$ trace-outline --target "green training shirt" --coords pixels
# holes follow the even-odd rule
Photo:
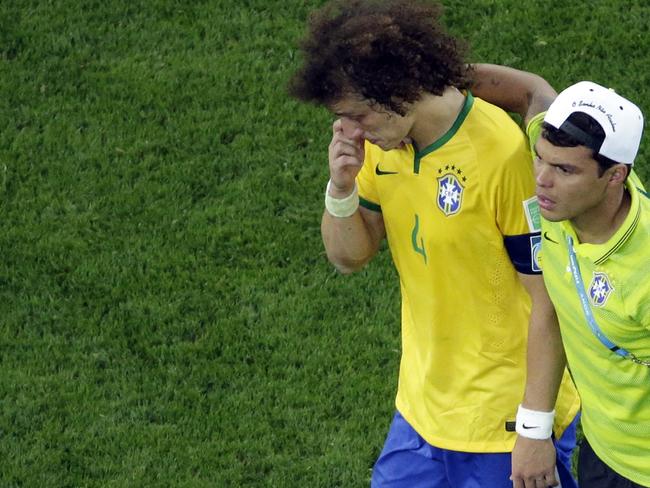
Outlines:
[[[593,333],[585,317],[569,266],[567,237],[571,235],[585,289],[594,318],[605,336],[617,345],[631,352],[641,359],[650,361],[650,197],[644,192],[636,175],[632,174],[627,183],[627,189],[631,196],[631,207],[623,224],[605,244],[580,243],[569,221],[551,222],[542,219],[542,240],[541,263],[546,286],[557,312],[569,367],[582,401],[582,424],[584,433],[596,454],[615,471],[638,484],[650,487],[650,367],[637,364],[608,350]]]

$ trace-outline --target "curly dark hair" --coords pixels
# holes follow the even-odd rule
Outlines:
[[[358,95],[385,109],[404,115],[409,104],[415,102],[426,92],[440,96],[446,87],[453,86],[462,89],[470,86],[469,69],[463,60],[465,46],[445,32],[439,21],[443,9],[439,4],[415,0],[335,0],[310,15],[308,35],[303,39],[301,46],[305,62],[290,81],[289,90],[291,95],[301,100],[322,105],[330,105],[349,95]]]

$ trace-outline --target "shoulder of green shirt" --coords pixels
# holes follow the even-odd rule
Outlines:
[[[531,118],[527,125],[526,129],[526,133],[528,137],[531,151],[535,157],[534,147],[541,133],[543,121],[545,116],[546,112],[541,112],[532,118]]]

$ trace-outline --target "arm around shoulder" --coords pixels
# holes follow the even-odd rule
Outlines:
[[[507,111],[520,114],[526,126],[531,118],[541,112],[546,111],[557,95],[553,87],[543,78],[536,74],[504,66],[489,64],[473,64],[472,68],[474,75],[474,82],[471,90],[477,96]]]

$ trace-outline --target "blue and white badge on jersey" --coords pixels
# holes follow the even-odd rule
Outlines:
[[[437,202],[437,206],[447,217],[458,213],[461,207],[464,188],[456,176],[456,175],[450,172],[437,179],[438,183]]]
[[[589,289],[589,296],[592,304],[597,307],[601,307],[605,305],[611,293],[614,289],[606,273],[602,272],[594,272],[592,280]]]
[[[530,236],[530,242],[531,268],[533,272],[540,272],[542,271],[540,262],[542,241],[541,240],[541,235],[536,235]]]

